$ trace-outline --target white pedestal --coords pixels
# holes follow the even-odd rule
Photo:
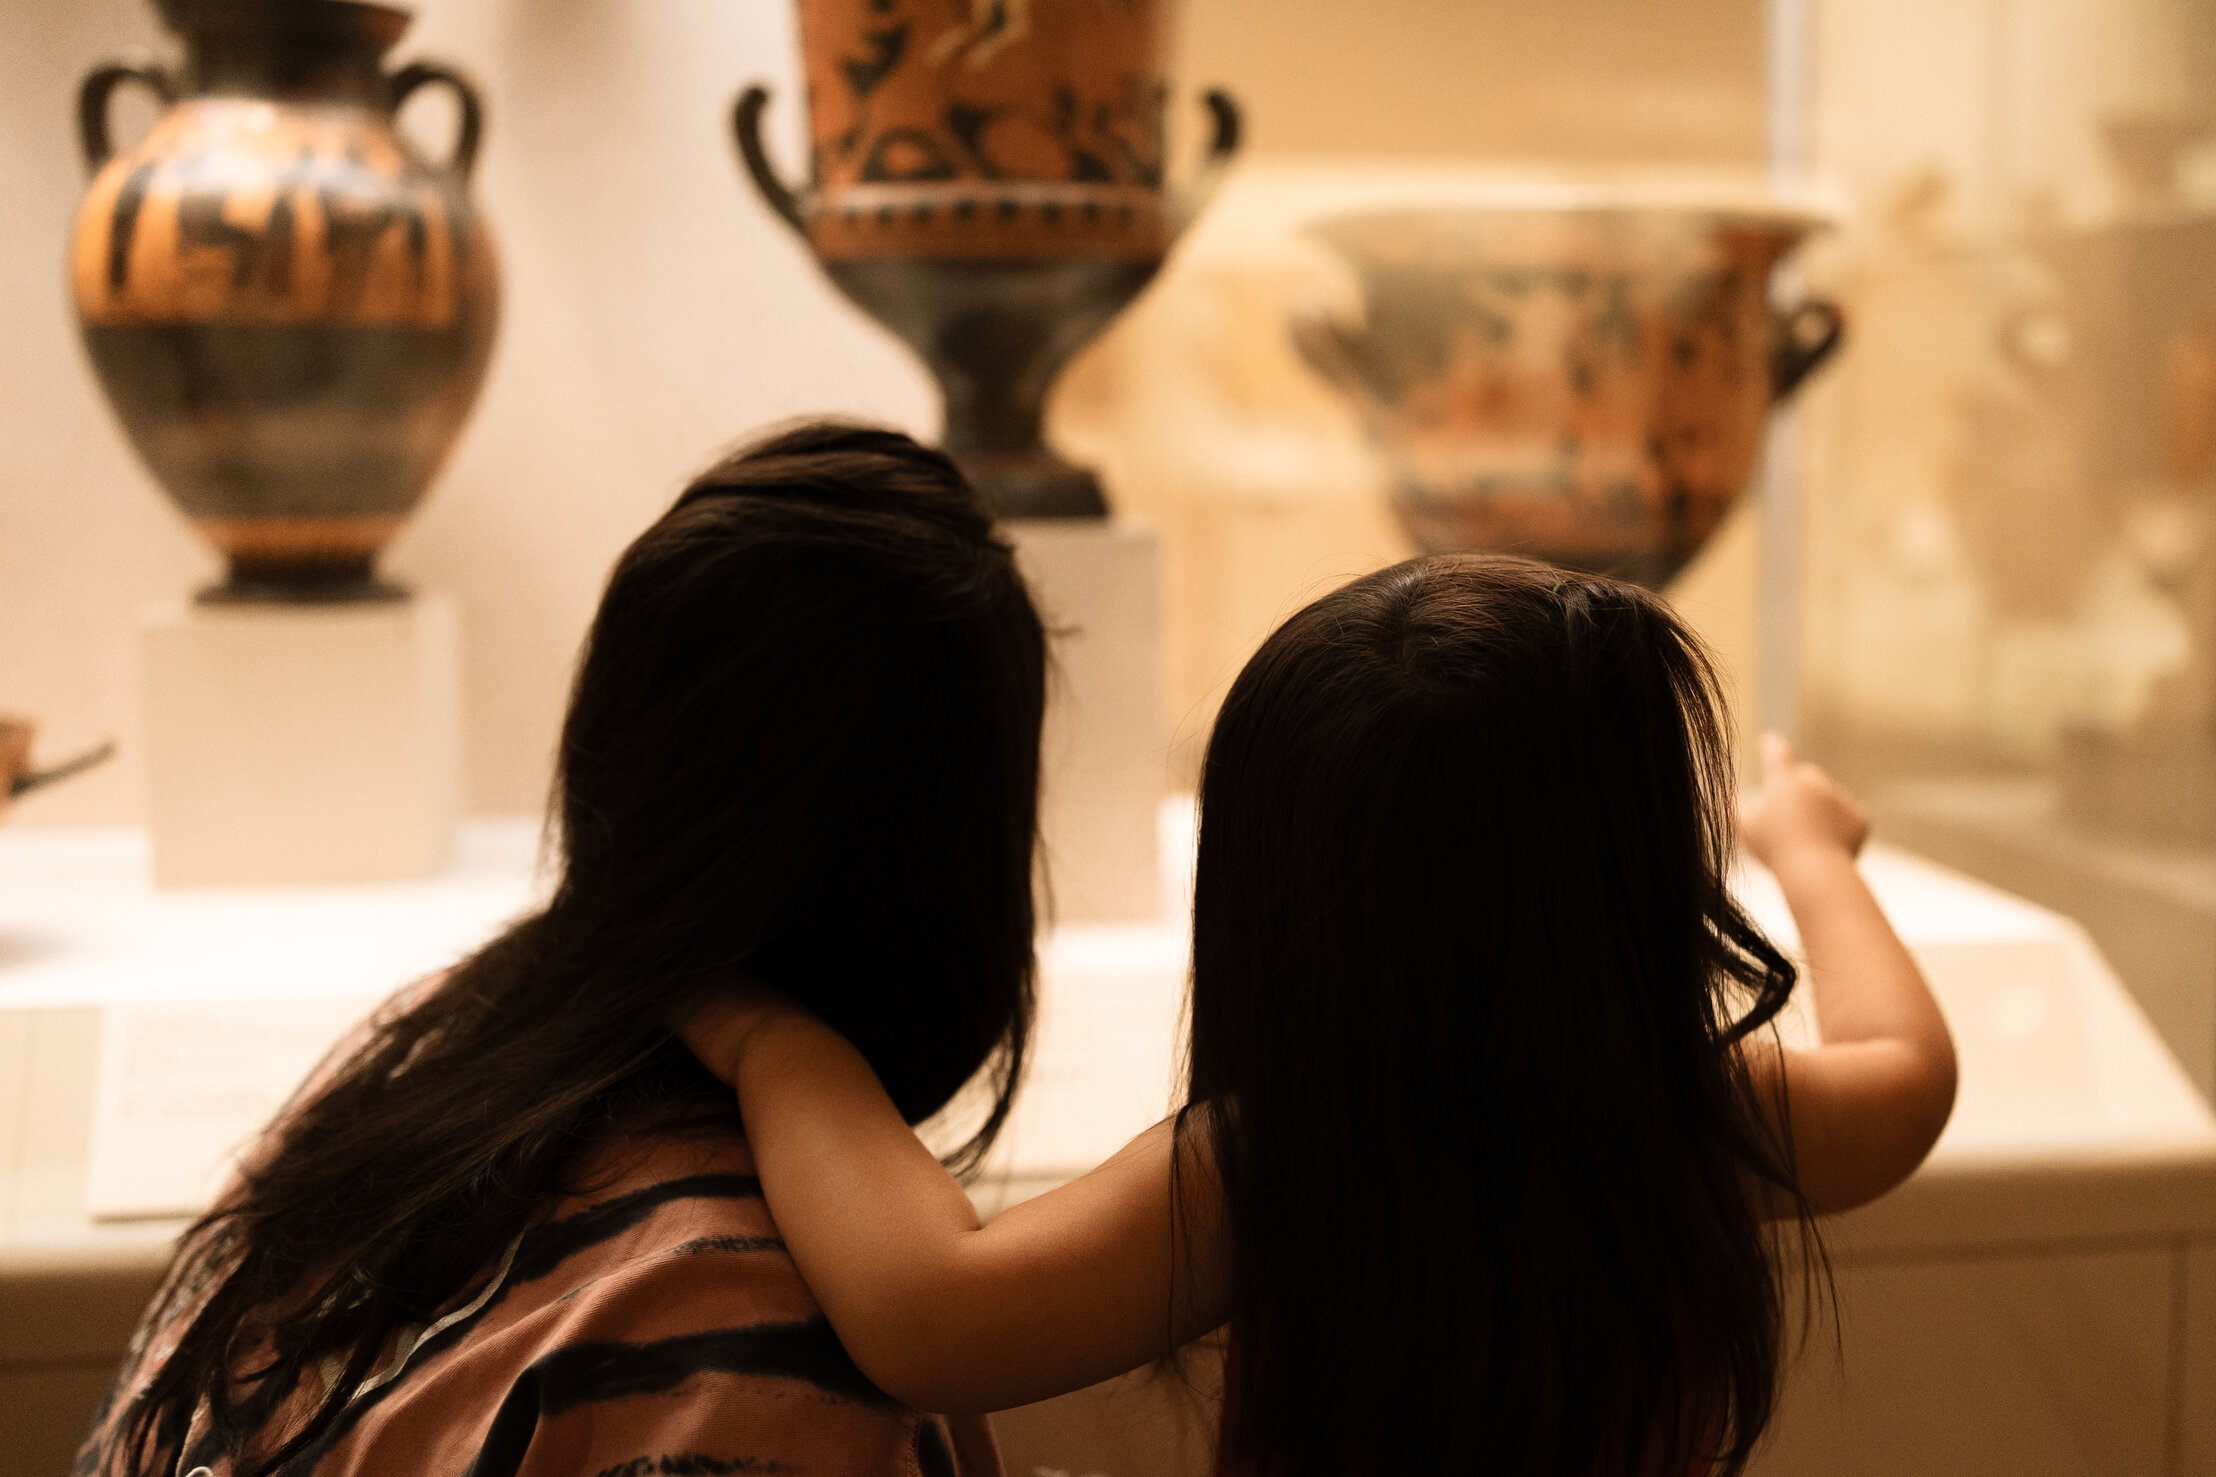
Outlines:
[[[1005,524],[1050,636],[1049,699],[1042,753],[1041,832],[1056,919],[1066,922],[1152,919],[1162,911],[1157,811],[1166,786],[1166,751],[1161,712],[1163,679],[1158,540],[1153,530],[1121,522],[1026,520]]]
[[[457,621],[451,600],[443,595],[419,593],[404,601],[340,606],[157,606],[144,611],[139,632],[155,879],[162,887],[357,882],[419,878],[439,870],[452,852],[458,802],[460,754]]]

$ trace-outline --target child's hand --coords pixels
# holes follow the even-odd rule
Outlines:
[[[748,1051],[768,1024],[782,1016],[808,1014],[804,1009],[775,989],[749,981],[722,989],[697,1005],[689,1014],[671,1020],[669,1024],[695,1056],[723,1083],[736,1088]]]
[[[1841,854],[1850,861],[1860,850],[1870,830],[1867,817],[1850,795],[1817,766],[1797,758],[1789,741],[1774,733],[1762,738],[1763,782],[1760,792],[1741,801],[1739,820],[1741,837],[1754,856],[1775,873],[1790,859],[1813,850]]]

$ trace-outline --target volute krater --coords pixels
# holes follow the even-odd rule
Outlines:
[[[1238,144],[1238,113],[1223,93],[1207,94],[1214,131],[1202,180],[1182,199],[1166,188],[1165,143],[1170,0],[798,0],[812,136],[813,181],[799,190],[786,186],[769,163],[758,131],[767,90],[751,87],[736,105],[737,143],[764,199],[803,236],[834,284],[911,346],[935,375],[945,398],[944,448],[1006,515],[1039,517],[1101,516],[1106,510],[1096,478],[1045,447],[1040,426],[1045,398],[1061,366],[1148,284],[1187,218]]]

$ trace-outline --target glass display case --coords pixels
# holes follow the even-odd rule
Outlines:
[[[1867,796],[1886,834],[2078,919],[2090,930],[2204,1093],[2216,1086],[2216,541],[2216,10],[2192,0],[1860,0],[1820,8],[1812,100],[1815,161],[1854,210],[1818,266],[1853,310],[1855,343],[1807,425],[1799,699],[1810,745]]]
[[[1781,726],[1868,802],[1877,828],[1866,872],[1950,1017],[1962,1078],[1949,1130],[1914,1179],[1832,1226],[1841,1338],[1812,1337],[1756,1472],[2216,1473],[2216,1258],[2216,853],[2216,0],[1183,0],[1168,69],[1181,101],[1158,144],[1172,185],[1206,177],[1202,88],[1237,95],[1247,131],[1220,189],[1072,200],[1163,209],[1180,232],[1146,289],[1068,364],[1045,403],[1046,442],[1097,473],[1131,562],[1054,609],[1062,665],[1086,628],[1141,700],[1094,703],[1135,772],[1144,869],[1115,862],[1124,906],[1088,917],[1069,886],[1041,943],[1042,1030],[1028,1094],[979,1196],[988,1213],[1078,1173],[1171,1105],[1188,973],[1192,790],[1217,702],[1255,645],[1301,603],[1440,537],[1411,499],[1482,498],[1486,479],[1655,517],[1703,491],[1698,527],[1647,557],[1462,516],[1450,538],[1592,560],[1657,583],[1715,653],[1746,741]],[[717,448],[791,416],[831,413],[939,434],[942,394],[907,348],[846,300],[746,178],[804,180],[810,152],[796,5],[704,0],[554,6],[413,0],[421,45],[483,77],[491,129],[471,189],[503,231],[502,349],[438,490],[388,551],[395,578],[451,594],[460,610],[461,851],[435,878],[334,888],[169,888],[147,859],[153,797],[134,611],[206,581],[211,559],[129,455],[70,322],[61,252],[85,185],[70,135],[86,66],[167,45],[148,0],[20,0],[0,30],[0,164],[22,223],[0,241],[11,347],[0,366],[0,711],[37,715],[43,748],[0,719],[0,1477],[61,1469],[85,1424],[205,1174],[367,1002],[472,944],[533,896],[536,828],[577,645],[613,558]],[[1002,1421],[1009,1471],[1205,1472],[1210,1456],[1137,1383],[1063,1396]],[[441,159],[474,137],[468,109],[432,89],[396,126]],[[1513,337],[1527,355],[1515,445],[1487,406]],[[1798,947],[1782,898],[1751,865],[1734,883],[1783,948]],[[1706,484],[1640,465],[1667,434],[1707,447]],[[1627,348],[1612,370],[1587,350],[1618,278]],[[1066,0],[974,1],[980,35]],[[1016,534],[1038,589],[1068,525]],[[127,88],[113,122],[128,149],[161,111]],[[46,789],[108,733],[118,761]],[[1503,256],[1503,219],[1564,227]],[[1378,373],[1395,314],[1417,368]],[[906,219],[970,229],[961,194]],[[1691,331],[1673,302],[1728,302]],[[1062,793],[1099,798],[1101,769]]]

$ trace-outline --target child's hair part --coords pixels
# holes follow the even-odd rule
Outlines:
[[[1777,1015],[1795,975],[1728,895],[1732,776],[1725,710],[1711,661],[1661,599],[1635,586],[1509,557],[1441,556],[1410,561],[1348,584],[1295,614],[1261,646],[1228,693],[1205,757],[1195,906],[1190,1101],[1218,1105],[1205,1119],[1224,1184],[1237,1277],[1224,1441],[1237,1469],[1282,1477],[1434,1471],[1442,1453],[1466,1452],[1469,1467],[1521,1474],[1737,1470],[1768,1417],[1775,1393],[1781,1299],[1763,1186],[1794,1200],[1790,1147],[1755,1102],[1735,1043]]]

